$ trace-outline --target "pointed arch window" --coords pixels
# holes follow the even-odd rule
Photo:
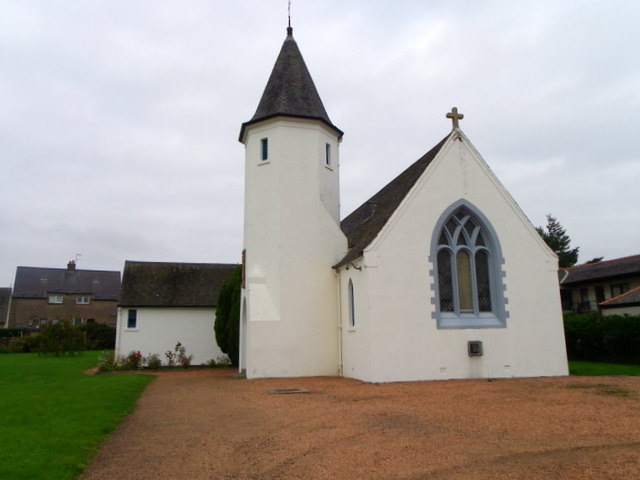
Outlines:
[[[491,226],[481,213],[466,202],[459,202],[446,212],[438,223],[434,232],[432,247],[432,256],[436,273],[435,292],[436,316],[439,328],[481,328],[504,327],[507,315],[504,300],[501,266],[502,259],[498,240]]]

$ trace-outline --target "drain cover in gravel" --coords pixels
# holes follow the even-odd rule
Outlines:
[[[309,390],[302,388],[281,388],[277,389],[272,389],[268,390],[268,393],[273,394],[288,394],[305,393],[309,393]]]

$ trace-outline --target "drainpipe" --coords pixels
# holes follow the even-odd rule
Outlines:
[[[116,360],[119,355],[119,350],[121,346],[121,340],[123,327],[122,324],[122,314],[123,310],[122,307],[118,306],[117,311],[117,316],[116,314],[117,322],[116,327],[117,335],[114,356],[115,354]]]
[[[342,298],[341,291],[340,274],[338,270],[334,270],[334,275],[336,276],[337,286],[338,309],[337,316],[338,322],[337,326],[338,336],[338,376],[343,377],[343,357],[342,326]]]

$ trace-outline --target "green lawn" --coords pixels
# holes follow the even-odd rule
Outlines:
[[[574,361],[570,361],[569,364],[570,375],[589,376],[616,375],[621,375],[640,376],[640,365],[630,365],[594,362]]]
[[[140,394],[153,377],[148,375],[84,375],[83,371],[96,365],[100,352],[85,352],[75,357],[39,357],[35,354],[1,354],[0,360],[0,479],[24,480],[51,479],[60,480],[73,479],[83,470],[101,443],[126,414],[131,412]]]

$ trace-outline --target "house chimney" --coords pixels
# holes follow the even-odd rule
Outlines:
[[[67,268],[68,272],[75,272],[76,268],[76,266],[75,261],[72,260],[68,262]]]

